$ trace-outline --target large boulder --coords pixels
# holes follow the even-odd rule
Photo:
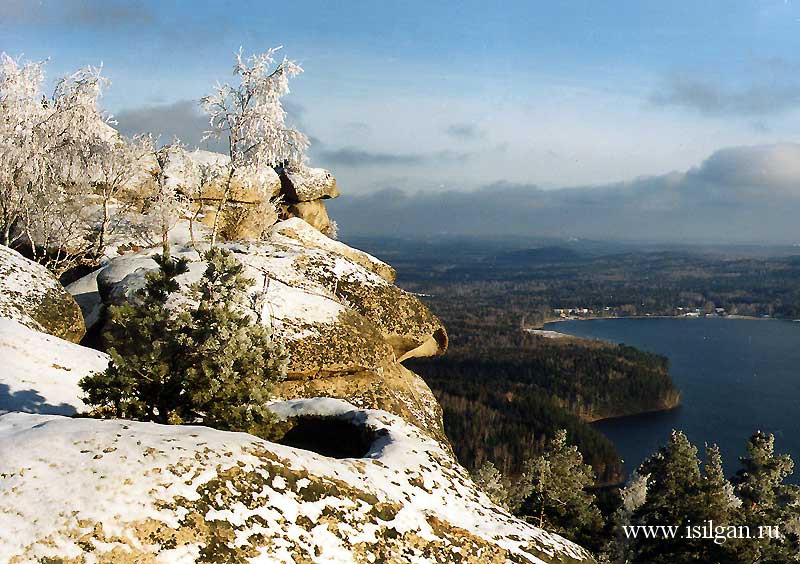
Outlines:
[[[102,267],[67,285],[66,289],[75,300],[81,310],[87,331],[96,325],[101,319],[104,309],[104,305],[99,295],[97,283],[97,277],[103,269]]]
[[[142,562],[355,562],[484,563],[488,562],[593,563],[589,553],[577,545],[516,518],[491,503],[446,450],[412,426],[383,411],[360,410],[338,400],[318,399],[276,403],[272,409],[291,426],[279,445],[246,435],[190,426],[165,426],[121,420],[94,420],[14,413],[0,416],[0,491],[4,492],[0,512],[0,562],[60,561],[113,563]]]
[[[161,168],[165,184],[173,186],[191,198],[196,198],[201,191],[203,200],[215,200],[221,198],[227,178],[230,160],[227,155],[201,150],[187,151],[181,147],[172,146],[162,149]],[[258,203],[278,195],[281,188],[281,182],[277,173],[270,167],[258,168],[250,166],[238,169],[231,180],[231,189],[230,200],[246,203]]]
[[[327,170],[320,168],[313,168],[302,165],[293,167],[278,168],[281,186],[281,193],[287,202],[306,202],[323,199],[337,198],[340,193],[334,176]]]
[[[54,335],[73,342],[79,342],[86,332],[84,321],[79,306],[72,297],[53,275],[45,267],[26,258],[17,252],[0,244],[0,317],[15,320],[28,327]]]
[[[392,358],[393,352],[375,325],[358,312],[341,303],[331,291],[319,284],[305,278],[293,264],[308,251],[302,246],[278,246],[264,243],[224,243],[220,247],[232,250],[245,266],[246,275],[253,281],[250,292],[261,294],[260,322],[272,329],[275,338],[281,342],[289,354],[289,378],[308,378],[323,377],[332,373],[351,373],[379,367]],[[144,287],[146,273],[157,268],[152,249],[115,258],[97,277],[99,294],[107,305],[134,300],[138,290]],[[190,247],[172,247],[171,256],[187,258],[190,270],[176,279],[185,291],[202,276],[206,266],[199,253]]]
[[[91,410],[80,399],[83,394],[78,385],[80,379],[92,373],[105,370],[109,361],[108,355],[33,329],[9,319],[0,319],[0,355],[3,365],[0,371],[0,411],[19,411],[33,413],[71,415]]]
[[[321,234],[318,230],[314,229],[306,222],[299,218],[290,218],[275,225],[271,231],[271,238],[276,238],[280,236],[290,238],[307,247],[320,248],[345,257],[380,276],[389,283],[393,283],[396,278],[396,272],[393,267],[365,252],[351,247]]]
[[[345,400],[362,409],[381,409],[399,416],[406,421],[414,425],[436,440],[447,450],[452,450],[444,431],[442,417],[442,410],[431,390],[420,377],[397,362],[390,362],[379,368],[352,373],[332,374],[324,378],[304,379],[288,379],[276,385],[275,393],[277,397],[285,399],[317,397],[329,397]]]
[[[281,213],[281,218],[285,219],[294,218],[298,218],[306,222],[317,230],[326,235],[332,236],[334,233],[334,229],[323,200],[312,200],[314,201],[294,202],[284,203],[280,205]]]
[[[387,358],[407,359],[418,349],[424,355],[442,354],[448,343],[443,324],[415,297],[385,280],[390,268],[373,257],[334,241],[324,242],[321,236],[312,235],[310,227],[296,219],[275,225],[266,241],[225,243],[221,247],[231,250],[245,266],[247,275],[253,280],[251,292],[259,295],[262,306],[260,312],[262,323],[269,325],[294,354],[290,362],[290,375],[307,376],[379,368]],[[138,289],[144,286],[145,273],[158,267],[152,257],[153,249],[114,258],[97,276],[98,292],[105,303],[113,303],[132,299]],[[190,272],[177,279],[185,288],[199,278],[205,268],[199,253],[191,247],[174,246],[171,254],[188,259]]]

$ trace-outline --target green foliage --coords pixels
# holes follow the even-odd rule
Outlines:
[[[242,264],[227,251],[213,247],[204,257],[207,267],[200,281],[192,286],[186,299],[177,292],[181,288],[175,278],[188,270],[186,260],[154,255],[160,270],[148,273],[145,287],[137,293],[137,301],[110,308],[111,318],[105,335],[112,361],[106,371],[88,376],[80,382],[88,403],[111,411],[115,416],[164,423],[199,422],[220,429],[245,431],[264,437],[270,436],[274,418],[266,406],[273,384],[285,375],[286,366],[284,353],[271,339],[270,331],[252,318],[252,312],[247,311],[246,290],[251,282],[244,276]],[[172,298],[183,300],[180,313],[168,303]]]
[[[701,473],[696,449],[681,432],[674,431],[669,443],[641,465],[639,472],[649,475],[646,499],[626,518],[625,510],[620,509],[618,523],[638,525],[679,525],[679,534],[674,538],[667,537],[626,539],[617,534],[617,545],[609,552],[633,563],[646,564],[703,562],[733,564],[751,564],[755,562],[774,564],[797,562],[800,554],[797,535],[799,498],[797,487],[783,484],[784,479],[792,473],[792,463],[789,455],[774,455],[774,437],[758,432],[748,441],[748,456],[741,459],[743,467],[731,483],[725,478],[720,451],[716,446],[707,447],[705,464]],[[720,537],[717,542],[710,538],[686,538],[686,525],[707,526],[707,535],[713,523],[713,529],[727,532],[736,527],[738,538]],[[771,538],[759,528],[778,525],[781,538]]]
[[[498,470],[491,461],[486,461],[476,470],[471,473],[472,479],[481,490],[488,495],[491,500],[496,504],[508,510],[512,510],[516,504],[516,500],[512,499],[512,482]]]
[[[682,531],[687,524],[702,524],[706,516],[703,504],[703,482],[697,448],[693,446],[681,431],[673,431],[668,444],[641,464],[638,474],[649,476],[646,500],[634,514],[631,522],[635,525],[657,525],[679,526]],[[706,541],[701,539],[665,538],[637,540],[633,542],[633,562],[649,564],[703,562],[701,555]]]
[[[585,455],[602,483],[618,483],[623,477],[618,455],[608,439],[580,419],[614,416],[658,409],[675,400],[677,392],[669,377],[665,358],[629,347],[571,339],[551,340],[520,332],[517,328],[465,326],[456,323],[452,332],[452,347],[444,357],[429,359],[416,359],[408,363],[430,386],[443,408],[445,429],[462,464],[473,469],[490,459],[504,474],[513,475],[521,473],[523,460],[542,452],[545,436],[552,436],[558,428],[566,428],[570,437]]]
[[[800,518],[800,490],[798,486],[785,484],[784,480],[792,474],[794,463],[788,454],[777,455],[774,451],[774,436],[757,431],[747,442],[747,456],[740,458],[741,468],[732,480],[735,491],[742,502],[741,517],[746,524],[755,529],[762,526],[780,526],[782,540],[766,539],[757,539],[742,544],[742,556],[754,562],[796,562],[800,553],[798,522]]]
[[[559,430],[548,444],[541,456],[526,461],[524,474],[519,481],[521,488],[525,488],[521,495],[523,502],[519,514],[533,517],[541,527],[558,532],[579,543],[591,547],[598,546],[598,536],[603,526],[602,516],[595,503],[595,495],[589,491],[595,484],[595,476],[590,466],[583,463],[583,458],[576,446],[567,444],[567,434],[565,430]]]

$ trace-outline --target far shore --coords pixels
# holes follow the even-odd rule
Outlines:
[[[581,321],[605,319],[684,319],[691,320],[714,319],[741,319],[757,321],[777,321],[800,322],[800,320],[796,320],[770,317],[761,317],[734,314],[722,316],[710,316],[662,315],[643,315],[621,316],[611,315],[607,316],[577,317],[559,318],[548,320],[540,324],[526,328],[526,330],[545,331],[553,333],[559,333],[557,331],[543,329],[548,324],[571,321]]]

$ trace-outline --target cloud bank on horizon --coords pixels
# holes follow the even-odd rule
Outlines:
[[[342,199],[331,203],[332,216],[340,223],[344,235],[391,235],[399,237],[474,236],[581,238],[635,242],[724,243],[800,243],[800,143],[726,148],[718,151],[690,170],[605,185],[546,190],[530,185],[499,182],[470,191],[414,192],[389,187],[365,196]]]
[[[113,84],[103,100],[125,134],[152,132],[168,143],[176,136],[189,146],[221,148],[201,139],[207,123],[196,102],[217,81],[229,78],[233,52],[242,45],[247,53],[284,43],[286,56],[299,60],[307,72],[294,81],[286,103],[291,122],[312,137],[311,163],[334,170],[345,197],[331,206],[346,232],[468,232],[473,234],[530,233],[615,239],[751,241],[793,241],[799,237],[793,224],[800,129],[800,7],[792,0],[728,0],[659,2],[574,0],[568,3],[505,2],[502,9],[488,10],[481,1],[374,3],[340,0],[308,0],[282,4],[280,12],[260,1],[163,3],[156,0],[7,0],[0,2],[0,50],[31,59],[51,58],[51,78],[81,65],[102,63]]]

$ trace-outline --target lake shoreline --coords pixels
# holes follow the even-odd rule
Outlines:
[[[561,318],[548,320],[534,326],[525,329],[532,330],[549,331],[544,327],[551,324],[575,321],[607,320],[644,319],[676,319],[697,320],[720,319],[761,321],[773,321],[800,322],[800,320],[771,317],[761,317],[741,315],[713,316],[688,316],[682,315],[678,316],[660,315],[638,315],[634,316],[602,316]],[[560,333],[557,331],[550,331],[554,333]],[[574,336],[565,333],[561,333],[565,335]]]

